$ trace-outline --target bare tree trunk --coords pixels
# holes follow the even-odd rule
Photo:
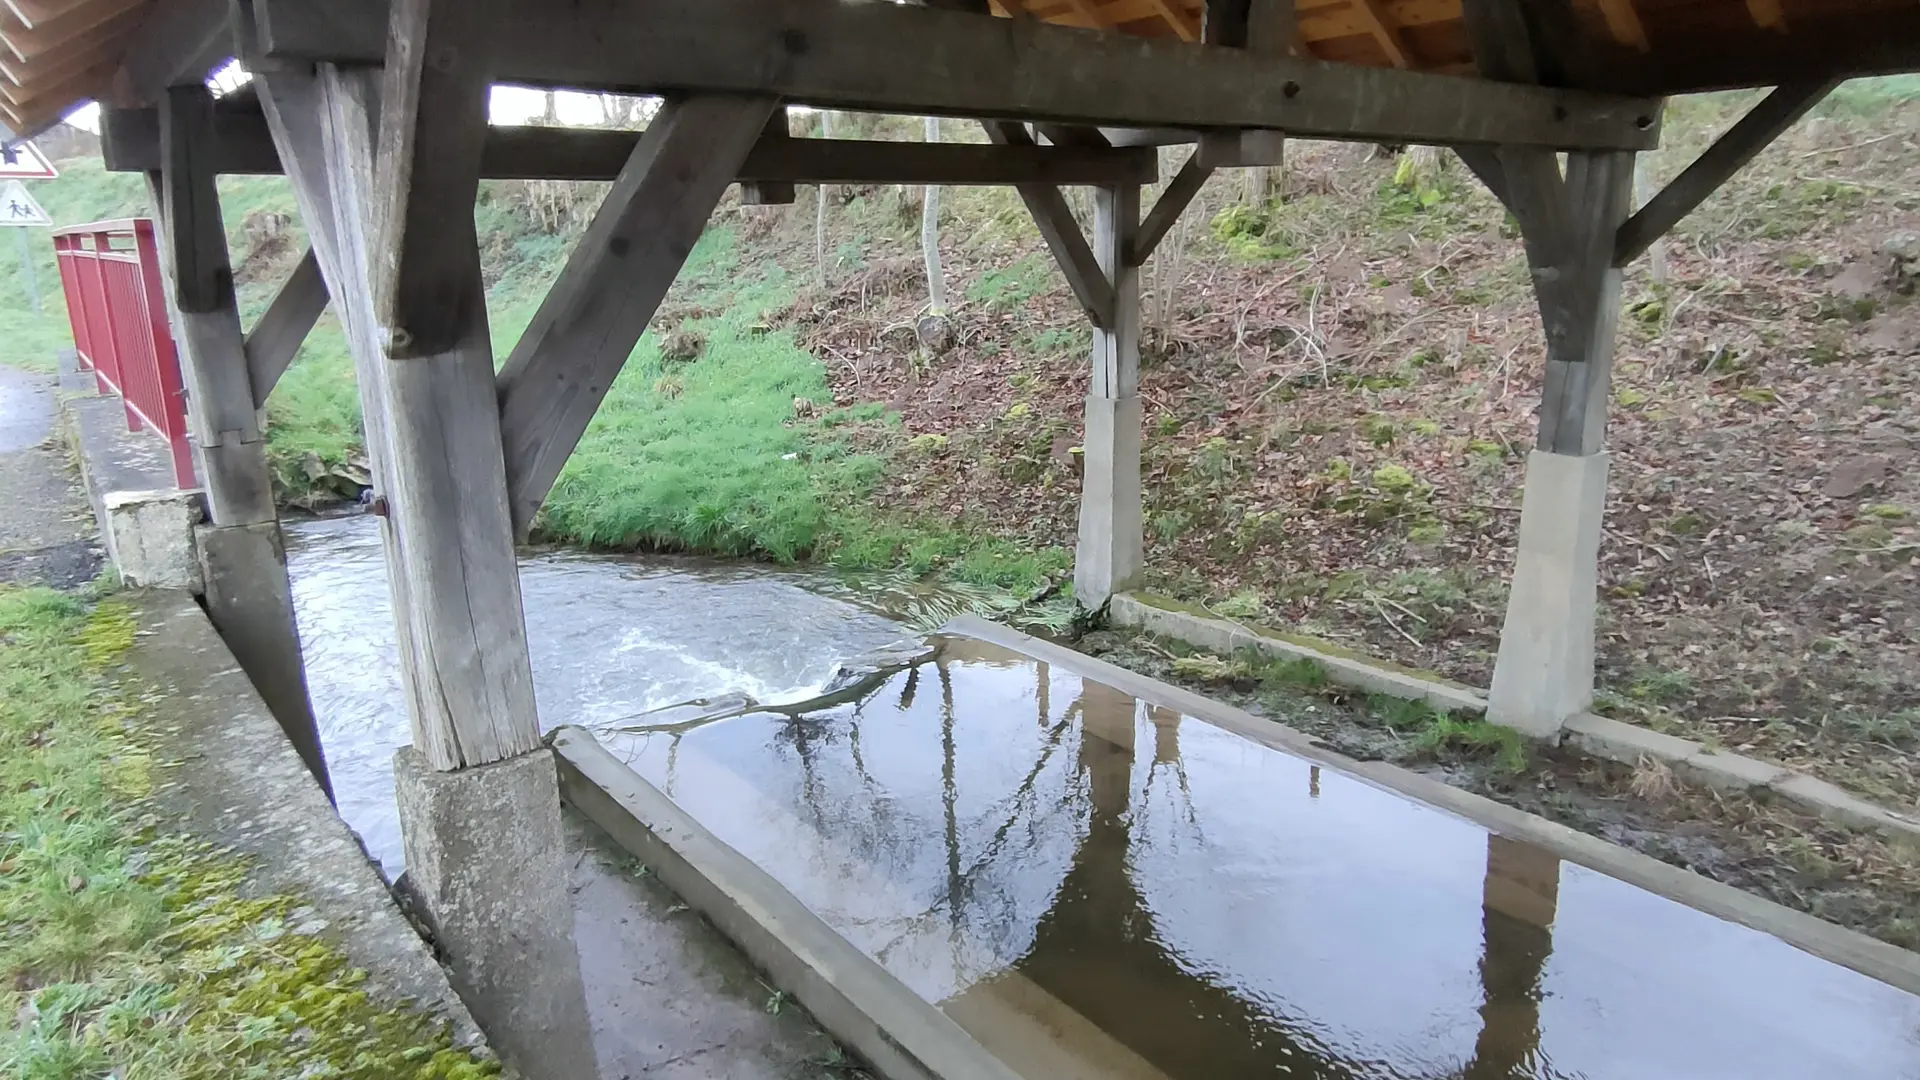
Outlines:
[[[821,184],[816,187],[815,251],[816,255],[816,284],[823,288],[827,285],[826,227],[826,211],[829,185]],[[832,112],[824,109],[821,113],[821,128],[823,137],[831,138],[833,134]]]
[[[559,122],[557,114],[557,101],[556,90],[547,90],[544,94],[544,107],[540,122],[544,126],[557,126]]]
[[[921,239],[930,299],[929,315],[944,318],[948,310],[946,291],[939,250],[939,219],[940,186],[928,185],[925,189],[922,208]],[[930,143],[940,142],[940,130],[938,117],[925,117],[925,140]]]
[[[1634,181],[1634,203],[1637,208],[1643,206],[1656,194],[1650,170],[1652,153],[1640,153],[1636,162]],[[1661,287],[1668,283],[1667,243],[1664,236],[1652,243],[1647,250],[1648,266],[1652,281]]]

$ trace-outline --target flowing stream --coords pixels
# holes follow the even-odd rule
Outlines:
[[[523,559],[521,578],[538,707],[543,723],[604,727],[692,699],[743,693],[760,702],[796,701],[819,692],[841,660],[898,642],[912,633],[906,626],[827,592],[845,587],[827,575],[721,565],[699,560],[556,553]],[[377,519],[352,515],[287,525],[289,567],[310,688],[340,811],[391,877],[400,870],[401,848],[393,799],[391,755],[411,738],[399,677],[395,633]]]

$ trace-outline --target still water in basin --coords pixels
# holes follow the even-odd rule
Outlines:
[[[1525,1080],[1920,1080],[1920,999],[1757,934],[1497,835],[1468,821],[985,642],[945,638],[938,658],[892,675],[859,701],[796,719],[766,711],[707,723],[643,714],[685,700],[742,692],[762,701],[794,701],[820,690],[844,659],[897,642],[902,625],[812,590],[820,578],[675,561],[553,554],[524,560],[521,574],[542,721],[582,724],[724,839],[759,863],[836,929],[1033,1080],[1221,1080],[1244,1077]],[[377,529],[360,517],[290,526],[289,555],[311,689],[342,812],[392,873],[401,858],[392,802],[391,751],[409,740]]]
[[[688,699],[740,692],[764,702],[807,698],[832,676],[840,660],[897,641],[909,631],[899,624],[802,587],[803,574],[722,568],[691,561],[551,553],[522,560],[521,579],[538,707],[543,723],[599,726]],[[289,567],[312,700],[341,813],[391,876],[400,870],[401,849],[393,800],[391,755],[411,738],[399,676],[395,630],[376,519],[356,516],[290,524],[286,527]]]
[[[761,713],[671,733],[601,733],[602,741],[729,843],[763,866],[827,922],[1029,1077],[1177,1078],[1718,1078],[1920,1078],[1920,999],[1757,934],[1497,835],[1465,820],[986,643],[948,638],[938,660],[898,674],[860,703],[799,719]]]

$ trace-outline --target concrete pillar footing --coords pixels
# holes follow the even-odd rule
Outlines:
[[[1598,559],[1608,470],[1608,454],[1572,456],[1537,450],[1529,454],[1515,569],[1488,701],[1488,720],[1542,739],[1555,739],[1566,720],[1587,710],[1592,703]]]
[[[1108,397],[1094,395],[1086,400],[1082,493],[1074,574],[1075,595],[1084,607],[1098,610],[1113,596],[1139,585],[1144,564],[1141,478],[1142,406],[1138,396]]]
[[[575,940],[555,759],[546,747],[489,765],[445,772],[434,770],[419,751],[405,746],[394,755],[396,792],[407,869],[403,881],[416,910],[448,962],[452,982],[495,1048],[529,1080],[577,1080],[598,1075]]]

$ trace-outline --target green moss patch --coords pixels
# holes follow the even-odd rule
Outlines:
[[[0,988],[0,1009],[14,1021],[0,1033],[0,1075],[28,1080],[180,1080],[283,1077],[448,1080],[496,1075],[498,1065],[455,1048],[443,1024],[370,998],[363,973],[316,933],[321,922],[296,896],[250,894],[246,859],[167,831],[145,802],[158,763],[141,733],[154,727],[133,688],[117,685],[107,669],[135,640],[131,613],[110,602],[90,604],[47,590],[0,590]]]

